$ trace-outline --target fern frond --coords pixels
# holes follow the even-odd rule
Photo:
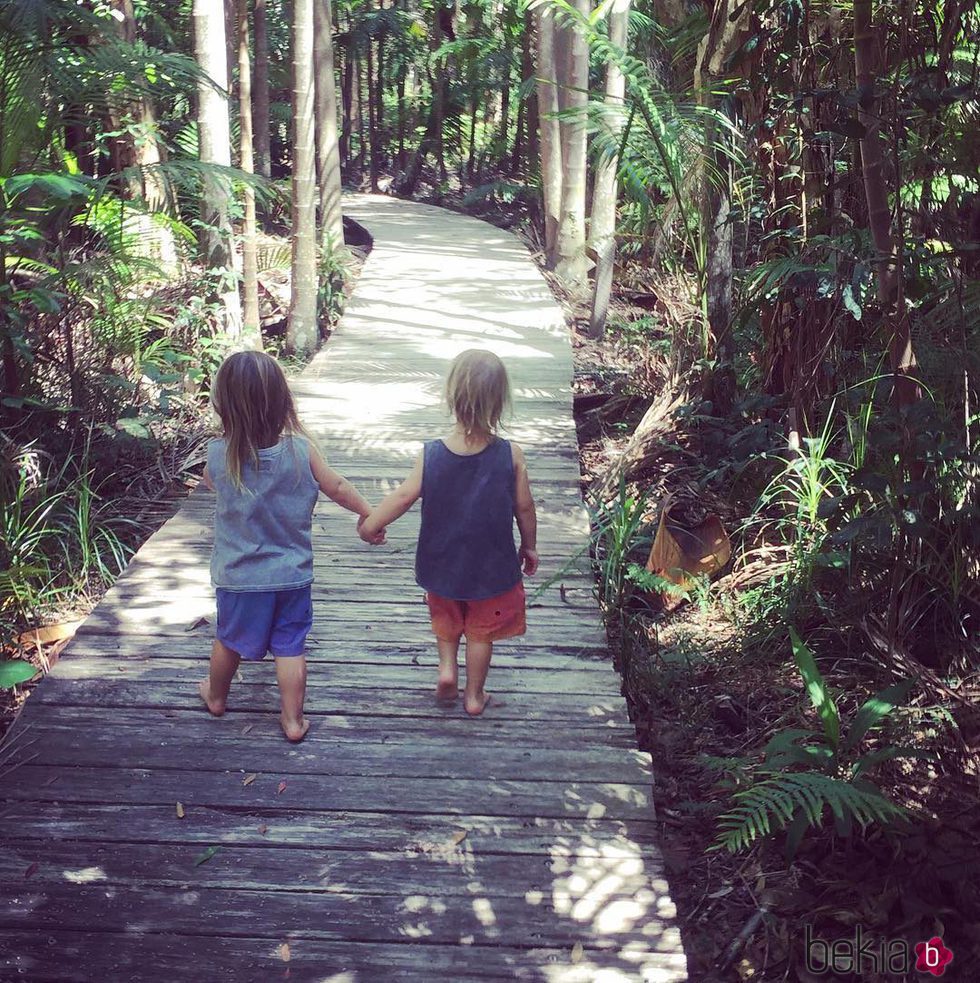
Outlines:
[[[805,815],[809,826],[820,826],[826,807],[838,819],[849,818],[856,821],[864,828],[875,822],[884,824],[904,817],[906,813],[902,807],[891,801],[872,784],[864,781],[849,782],[819,773],[785,773],[761,772],[763,778],[750,787],[734,794],[735,807],[719,819],[720,830],[713,849],[725,848],[734,853],[749,847],[758,839],[786,828],[800,812]]]

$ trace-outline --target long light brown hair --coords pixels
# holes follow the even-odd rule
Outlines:
[[[464,431],[466,437],[492,437],[505,411],[510,405],[510,387],[506,369],[500,359],[493,353],[485,350],[472,349],[460,353],[452,364],[446,384],[446,396],[449,408]]]
[[[242,475],[244,464],[249,462],[258,467],[258,450],[276,445],[283,434],[307,434],[298,418],[294,402],[283,371],[275,359],[261,351],[247,350],[229,355],[219,367],[211,392],[212,404],[221,421],[227,446],[226,455],[228,473],[236,487],[242,488]]]

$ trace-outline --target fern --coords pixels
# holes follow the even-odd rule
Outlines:
[[[856,821],[864,828],[871,822],[887,823],[904,817],[907,813],[902,807],[890,801],[872,784],[864,780],[846,781],[817,772],[803,773],[785,773],[764,771],[759,773],[762,778],[750,787],[735,793],[736,807],[720,818],[720,832],[712,849],[727,848],[731,853],[748,848],[759,838],[786,828],[802,815],[807,825],[814,827],[820,826],[827,806],[836,820],[844,824]]]

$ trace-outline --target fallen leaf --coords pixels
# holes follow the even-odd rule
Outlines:
[[[29,878],[37,871],[39,866],[38,862],[32,862],[27,868],[24,873],[24,877],[25,879]]]
[[[584,949],[581,942],[576,942],[573,946],[571,952],[571,961],[574,965],[582,961],[584,953]]]
[[[281,780],[278,786],[277,795],[281,795],[285,791],[287,787],[287,783],[285,780]]]
[[[254,724],[248,724],[243,727],[242,732],[243,735],[248,734],[253,728]]]
[[[185,819],[185,809],[182,803],[178,801],[176,803],[176,814],[178,819]]]
[[[729,894],[733,891],[733,887],[730,885],[726,885],[706,896],[711,899],[717,899],[725,896]]]
[[[208,624],[208,620],[205,616],[200,616],[190,623],[184,630],[189,632],[193,631],[202,626]]]
[[[288,963],[291,958],[291,951],[288,943],[282,943],[279,948],[279,955],[282,961]]]
[[[218,845],[213,845],[206,848],[194,861],[194,866],[199,866],[207,862],[214,857],[216,853],[221,849]]]
[[[268,831],[268,826],[265,824],[261,824],[258,828],[258,832],[262,835],[266,835]]]
[[[460,830],[455,833],[452,838],[452,843],[455,845],[459,845],[466,839],[467,835],[467,830]]]
[[[242,783],[243,787],[246,787],[253,783],[258,776],[254,773],[245,776]]]
[[[60,776],[57,775],[50,778],[43,783],[44,786],[49,786],[55,782],[59,780]]]
[[[72,621],[60,624],[41,627],[23,632],[16,637],[15,642],[21,645],[32,644],[37,646],[72,638],[82,621]]]

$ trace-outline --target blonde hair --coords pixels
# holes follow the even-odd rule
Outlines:
[[[247,350],[229,355],[219,367],[211,392],[211,402],[221,421],[227,446],[226,453],[227,469],[232,482],[239,488],[243,487],[242,474],[245,463],[250,462],[257,467],[259,449],[276,445],[283,433],[307,435],[298,418],[294,402],[283,371],[275,359],[261,351]]]
[[[446,397],[449,408],[464,431],[466,437],[488,437],[493,436],[504,412],[510,405],[510,388],[506,369],[500,359],[490,351],[471,349],[458,355],[451,366],[446,385]]]

